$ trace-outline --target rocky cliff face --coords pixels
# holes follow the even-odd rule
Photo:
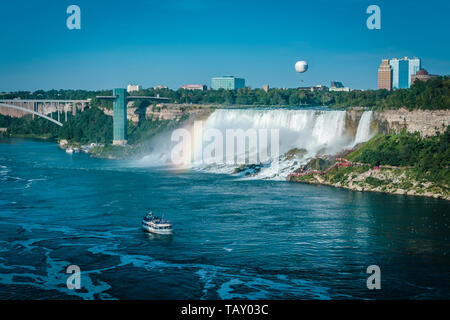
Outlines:
[[[372,128],[377,132],[386,134],[391,133],[399,133],[404,129],[409,132],[419,132],[423,136],[430,136],[434,135],[438,132],[444,132],[450,123],[450,110],[419,110],[409,111],[406,109],[400,109],[398,110],[374,111],[372,121]],[[352,132],[356,132],[358,124],[364,110],[360,108],[355,108],[347,111],[346,119],[347,129]]]
[[[358,125],[364,111],[369,110],[364,108],[355,107],[346,111],[346,127],[348,131],[352,133],[353,136],[355,136],[357,131]]]
[[[405,109],[398,110],[374,111],[372,121],[372,129],[377,132],[386,134],[389,133],[399,133],[404,129],[412,133],[417,131],[423,136],[430,136],[434,135],[438,132],[444,132],[450,123],[450,110],[421,110],[409,111]],[[132,107],[128,108],[128,118],[134,122],[138,122],[139,118],[143,116],[148,119],[169,120],[173,120],[180,119],[183,115],[192,116],[196,118],[203,119],[213,112],[214,108],[210,106],[204,106],[169,104],[158,104],[156,105],[147,107],[144,115],[142,110],[138,110]],[[367,109],[363,108],[353,108],[347,111],[346,118],[346,129],[355,134],[362,115]]]
[[[138,123],[140,119],[144,118],[154,120],[179,120],[183,117],[189,117],[193,116],[200,119],[207,117],[213,110],[210,106],[198,106],[194,105],[174,104],[161,104],[151,105],[145,108],[139,109],[135,107],[130,103],[127,108],[127,119],[132,121],[134,123]],[[113,116],[113,109],[103,109],[104,113],[108,115]]]
[[[390,110],[378,112],[377,111],[373,113],[373,120],[379,132],[384,133],[398,133],[405,129],[409,132],[419,132],[423,136],[430,136],[434,135],[438,132],[444,132],[450,123],[450,110],[421,110],[409,111],[405,109],[401,109],[397,110]]]
[[[372,121],[372,129],[377,132],[386,134],[391,133],[399,133],[404,129],[412,133],[417,131],[423,136],[430,136],[434,135],[438,132],[444,132],[450,124],[450,110],[421,110],[409,111],[405,109],[397,110],[374,111]],[[158,104],[149,106],[144,109],[138,109],[129,104],[127,111],[127,118],[136,124],[142,116],[147,119],[160,120],[179,120],[183,116],[194,117],[200,119],[204,119],[213,112],[214,108],[211,106],[203,105],[199,106],[193,105],[171,104]],[[346,124],[347,130],[355,134],[362,115],[367,109],[361,108],[353,108],[346,111]],[[104,113],[113,116],[113,111],[104,109]]]
[[[211,114],[213,110],[210,106],[183,105],[173,104],[159,104],[147,107],[145,113],[145,119],[162,120],[180,120],[182,116],[187,117],[203,118]]]

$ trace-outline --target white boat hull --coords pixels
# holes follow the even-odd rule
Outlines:
[[[144,224],[142,224],[142,227],[145,231],[157,234],[172,234],[172,229],[156,229],[151,227],[151,226]]]

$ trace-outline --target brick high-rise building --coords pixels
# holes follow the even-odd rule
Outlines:
[[[383,59],[381,64],[378,70],[378,89],[383,89],[392,90],[392,69],[388,59]]]

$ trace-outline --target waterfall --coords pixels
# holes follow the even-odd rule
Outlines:
[[[219,132],[221,137],[226,137],[226,130],[239,130],[246,132],[265,130],[269,132],[273,129],[278,131],[278,146],[279,156],[273,157],[268,161],[254,161],[253,163],[265,163],[264,167],[259,170],[256,177],[261,178],[282,179],[298,167],[319,154],[334,154],[351,145],[354,139],[345,129],[346,111],[307,109],[220,109],[214,111],[202,124],[201,129],[196,129],[194,124],[185,128],[193,135],[189,145],[195,151],[186,166],[193,169],[217,173],[233,173],[239,164],[231,164],[224,160],[213,164],[205,160],[211,160],[204,153],[211,140],[207,132]],[[151,165],[165,162],[170,165],[171,157],[171,150],[176,142],[171,141],[167,134],[163,142],[160,138],[153,153],[143,158],[142,162]],[[246,140],[247,165],[252,163],[248,161],[254,153],[261,152],[259,148],[261,142],[258,140],[258,148],[248,146],[248,140]],[[274,150],[269,136],[269,141],[266,152]],[[227,147],[227,142],[221,141],[219,149]],[[237,150],[232,151],[239,157]]]
[[[308,159],[314,157],[319,153],[330,154],[342,150],[350,141],[345,129],[345,111],[304,110],[262,109],[222,109],[214,112],[206,121],[204,130],[214,128],[223,132],[228,129],[241,129],[245,131],[251,129],[260,130],[264,129],[268,130],[275,129],[279,131],[279,157],[272,157],[270,166],[263,167],[256,176],[260,178],[276,178],[283,179],[299,165],[306,163]],[[208,171],[224,173],[232,173],[237,166],[220,165],[204,168]],[[300,155],[289,157],[283,156],[288,152],[295,149],[299,150]],[[251,159],[251,154],[262,150],[247,150]],[[196,141],[195,145],[200,145],[200,141]]]
[[[330,151],[337,151],[347,143],[348,139],[345,129],[345,111],[298,110],[292,110],[270,109],[263,110],[259,109],[222,109],[216,111],[206,120],[205,129],[211,128],[215,128],[223,131],[227,129],[241,129],[245,130],[252,129],[278,129],[280,140],[280,153],[282,154],[294,148],[303,148],[313,153],[325,148]]]
[[[364,111],[362,115],[358,125],[357,132],[354,141],[353,146],[359,143],[365,142],[371,139],[372,137],[371,129],[372,111]]]

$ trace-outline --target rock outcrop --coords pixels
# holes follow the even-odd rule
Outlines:
[[[372,129],[377,132],[385,134],[394,133],[399,133],[404,129],[409,133],[419,132],[421,136],[425,137],[434,135],[438,132],[444,132],[450,123],[450,110],[418,110],[410,111],[406,109],[399,109],[397,110],[374,111],[372,119]],[[361,108],[352,108],[347,110],[346,119],[346,126],[348,131],[355,134],[363,112],[369,109]]]
[[[448,200],[450,200],[450,196],[448,188],[441,186],[429,181],[415,179],[412,173],[413,168],[372,168],[367,166],[363,167],[350,167],[341,173],[338,168],[326,174],[313,174],[301,176],[290,176],[288,180],[294,182],[300,182],[314,184],[320,184],[357,191],[390,193],[392,194],[431,197]]]
[[[160,104],[150,105],[144,108],[138,108],[134,107],[132,102],[130,102],[127,108],[127,119],[134,123],[138,123],[140,119],[144,118],[154,120],[179,120],[183,118],[194,116],[201,119],[208,116],[213,110],[212,106],[203,105],[171,104]],[[108,115],[113,116],[113,109],[103,109],[104,113]]]
[[[409,111],[405,109],[401,109],[397,110],[375,111],[373,114],[373,121],[380,133],[399,133],[404,129],[409,132],[419,132],[423,137],[435,135],[438,132],[444,132],[450,123],[450,110],[419,110]]]

